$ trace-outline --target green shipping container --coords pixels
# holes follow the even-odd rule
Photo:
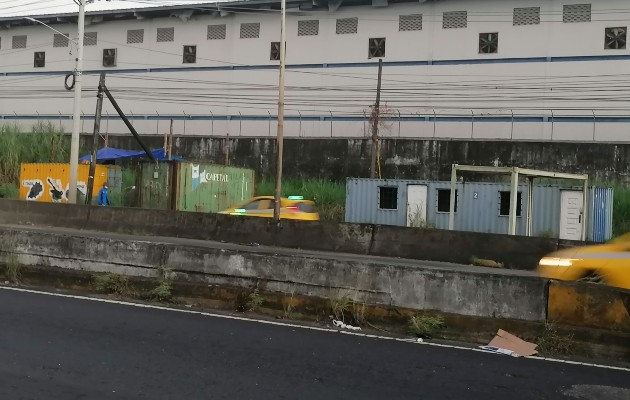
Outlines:
[[[254,196],[255,188],[255,174],[253,170],[249,169],[229,167],[209,164],[177,163],[177,188],[176,209],[180,211],[191,211],[216,213]]]
[[[141,173],[138,177],[140,181],[137,181],[139,204],[141,208],[162,209],[172,209],[171,202],[173,187],[173,170],[175,167],[175,163],[151,163],[147,162],[142,164]]]

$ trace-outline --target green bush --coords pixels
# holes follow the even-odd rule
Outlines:
[[[618,185],[614,189],[613,223],[613,236],[618,236],[630,232],[630,187]]]

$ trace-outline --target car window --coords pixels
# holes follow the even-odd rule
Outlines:
[[[242,207],[243,209],[248,210],[257,210],[262,200],[256,200],[249,203]]]
[[[306,213],[314,213],[316,212],[315,208],[312,204],[308,203],[297,203],[298,210],[299,210]]]
[[[268,210],[273,208],[272,205],[272,200],[264,199],[266,200],[260,200],[260,203],[258,209],[261,210]]]

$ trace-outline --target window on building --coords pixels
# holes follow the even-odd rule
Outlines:
[[[132,30],[128,30],[127,33],[127,44],[138,44],[143,43],[144,37],[144,30],[142,29],[134,29]]]
[[[299,20],[298,23],[298,36],[315,36],[319,34],[319,20]]]
[[[13,49],[17,49],[26,48],[27,46],[27,36],[25,35],[20,35],[16,36],[12,36],[12,47]]]
[[[441,212],[450,213],[450,203],[451,189],[437,189],[437,212]],[[458,192],[456,189],[455,194],[455,207],[454,211],[457,212],[458,198]]]
[[[369,38],[369,54],[368,58],[380,58],[385,57],[385,50],[386,38]]]
[[[336,34],[356,34],[358,30],[358,17],[353,17],[351,18],[342,18],[336,20]]]
[[[280,59],[280,42],[271,42],[270,53],[270,60],[275,61],[279,61]]]
[[[115,49],[104,49],[103,52],[103,66],[106,67],[115,67],[117,62],[117,50]]]
[[[69,45],[69,35],[67,34],[54,34],[53,45],[53,47],[68,47]]]
[[[384,186],[379,188],[379,209],[390,210],[394,210],[398,209],[398,187],[388,187]]]
[[[84,46],[93,46],[97,45],[97,32],[86,32],[84,35]]]
[[[479,33],[479,54],[492,54],[498,52],[498,33]]]
[[[164,28],[157,28],[157,32],[156,41],[159,42],[173,42],[174,40],[174,27],[168,27]]]
[[[208,25],[207,30],[207,39],[210,40],[222,40],[226,39],[226,24],[220,24],[216,25]],[[242,28],[241,26],[241,30],[242,32]]]
[[[399,15],[399,31],[417,31],[422,30],[422,23],[423,21],[422,14],[415,14],[411,15]]]
[[[513,13],[513,26],[530,25],[535,25],[540,24],[540,7],[527,7],[525,8],[514,8]]]
[[[34,67],[37,68],[41,68],[45,67],[45,52],[35,52],[34,55]]]
[[[610,27],[605,29],[605,49],[626,49],[627,27]]]
[[[443,29],[448,29],[467,28],[467,11],[454,11],[450,12],[443,12]]]
[[[499,191],[500,201],[500,209],[499,216],[509,216],[511,196],[509,191]],[[522,192],[519,191],[517,194],[517,203],[516,216],[519,217],[521,216],[522,200]]]
[[[260,23],[242,23],[240,26],[240,38],[244,39],[247,38],[259,38],[260,34]]]
[[[566,23],[591,22],[591,4],[575,4],[571,5],[563,5],[563,22]]]
[[[183,46],[183,63],[187,64],[196,63],[196,52],[197,46],[195,45],[187,45]]]

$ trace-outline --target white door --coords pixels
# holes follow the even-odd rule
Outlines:
[[[426,185],[409,185],[407,188],[407,227],[423,227],[426,221],[427,213],[427,207],[426,209],[428,190]]]
[[[561,202],[560,225],[560,239],[575,240],[581,240],[582,238],[583,213],[584,205],[582,191],[561,191]]]

